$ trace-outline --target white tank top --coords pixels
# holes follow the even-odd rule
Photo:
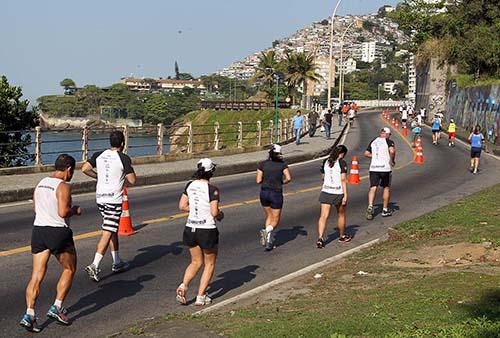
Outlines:
[[[322,187],[322,191],[326,193],[339,195],[344,193],[342,185],[341,174],[341,167],[339,161],[335,161],[334,166],[331,168],[327,160],[326,162],[325,160],[323,170],[324,168],[324,182]]]
[[[59,185],[63,180],[57,178],[47,177],[39,182],[35,189],[34,195],[35,203],[35,214],[34,226],[66,227],[69,227],[67,220],[59,216],[58,211],[58,203],[56,195],[56,191]]]
[[[189,183],[186,187],[184,193],[188,196],[190,209],[188,218],[186,224],[187,227],[203,229],[212,229],[216,228],[216,223],[214,218],[211,213],[210,202],[215,200],[219,200],[219,194],[218,190],[207,182],[196,180]]]
[[[380,172],[388,172],[392,171],[390,163],[390,156],[389,149],[388,140],[384,138],[378,137],[371,144],[371,151],[372,155],[370,167],[369,171]]]

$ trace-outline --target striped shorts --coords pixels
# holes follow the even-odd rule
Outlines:
[[[118,231],[119,223],[120,218],[122,213],[122,204],[97,203],[97,205],[100,212],[103,218],[102,229],[108,231],[115,233]]]

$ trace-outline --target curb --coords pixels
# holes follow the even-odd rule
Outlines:
[[[355,253],[370,247],[378,243],[385,241],[388,237],[387,234],[383,236],[370,241],[336,255],[314,264],[296,271],[284,276],[262,285],[248,291],[225,300],[221,302],[194,313],[191,315],[196,316],[216,311],[224,307],[235,303],[241,300],[260,294],[266,290],[278,285],[299,277],[330,264]]]

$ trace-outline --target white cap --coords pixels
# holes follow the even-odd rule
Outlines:
[[[383,127],[381,131],[385,133],[390,134],[391,132],[390,128],[386,127]]]
[[[273,144],[272,147],[273,152],[277,153],[281,153],[281,148],[282,148],[281,146],[277,144]]]
[[[201,165],[204,169],[205,172],[212,171],[214,170],[216,165],[211,159],[207,158],[204,158],[198,161],[198,165]]]

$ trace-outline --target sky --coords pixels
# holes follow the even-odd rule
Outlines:
[[[72,78],[79,87],[89,84],[106,86],[119,82],[120,78],[132,74],[138,77],[166,77],[174,73],[174,63],[177,59],[181,72],[188,72],[196,76],[212,73],[252,53],[271,46],[272,41],[285,37],[315,21],[329,17],[335,5],[335,0],[156,0],[89,0],[83,1],[41,0],[2,0],[0,44],[0,75],[6,75],[11,85],[21,86],[25,97],[34,103],[38,96],[63,93],[58,83],[65,78]],[[343,0],[337,15],[372,13],[385,4],[396,5],[398,0]]]

